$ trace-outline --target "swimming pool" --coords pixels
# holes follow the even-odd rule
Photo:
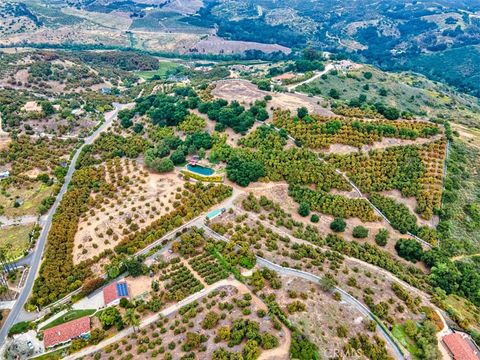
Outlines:
[[[197,174],[205,176],[209,176],[214,174],[214,170],[210,168],[197,165],[192,165],[188,164],[187,167],[188,170]]]
[[[221,209],[216,209],[207,214],[207,219],[210,220],[211,220],[216,217],[222,214],[225,210],[224,208],[219,208]]]

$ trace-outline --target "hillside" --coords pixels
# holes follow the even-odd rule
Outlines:
[[[27,3],[15,2],[0,5],[5,28],[0,32],[0,46],[12,46],[24,43],[39,45],[52,44],[59,46],[79,44],[92,47],[106,45],[117,48],[133,48],[145,50],[189,54],[236,54],[254,50],[265,53],[290,53],[290,48],[297,50],[310,44],[319,49],[344,52],[350,57],[388,69],[413,70],[455,86],[459,89],[476,95],[480,94],[478,74],[480,33],[480,0],[466,1],[403,1],[399,0],[374,2],[363,0],[330,0],[326,1],[306,0],[289,0],[280,4],[275,0],[227,0],[163,1],[65,0],[54,1],[34,0]]]
[[[383,103],[401,110],[405,113],[420,117],[448,119],[473,126],[480,126],[480,105],[477,98],[463,94],[441,83],[432,81],[425,77],[418,74],[407,72],[386,72],[372,66],[365,65],[358,69],[350,70],[345,72],[333,70],[321,77],[307,84],[299,86],[296,90],[304,93],[323,97],[338,105],[343,104],[357,106],[361,106],[367,103]]]

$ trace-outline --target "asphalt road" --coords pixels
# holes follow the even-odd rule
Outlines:
[[[142,329],[157,321],[163,317],[167,317],[177,311],[184,306],[198,300],[199,299],[218,289],[229,286],[239,287],[242,284],[234,280],[225,279],[208,286],[200,291],[195,293],[159,312],[147,318],[141,322],[138,328]],[[75,353],[64,358],[64,360],[71,360],[85,357],[107,346],[115,343],[134,332],[133,326],[119,332],[113,336],[104,340],[97,345],[92,346]]]
[[[336,289],[341,295],[343,300],[354,307],[365,316],[373,320],[378,324],[377,328],[387,343],[394,353],[396,359],[406,359],[402,351],[392,337],[379,323],[377,319],[370,310],[354,297],[347,292],[340,288],[336,287]],[[271,262],[263,258],[256,256],[257,264],[261,266],[269,268],[282,274],[300,277],[312,282],[319,283],[321,278],[313,274],[295,269],[287,268]],[[217,233],[205,225],[204,227],[209,235],[219,240],[229,242],[229,239]]]
[[[316,283],[320,282],[321,278],[313,274],[306,272],[281,266],[259,257],[257,257],[257,264],[271,269],[282,274],[292,276],[300,277],[306,280]],[[341,294],[342,300],[350,304],[365,316],[378,323],[377,319],[373,315],[370,310],[355,298],[341,288],[336,287],[335,289]],[[403,353],[391,336],[388,332],[384,330],[382,326],[377,325],[377,329],[382,335],[385,340],[393,351],[396,359],[406,359]]]
[[[80,154],[82,149],[85,145],[92,144],[102,131],[108,127],[117,116],[119,110],[126,106],[121,104],[113,103],[114,110],[106,114],[104,123],[96,130],[89,137],[85,138],[84,142],[77,150],[71,160],[64,183],[52,207],[48,213],[43,228],[37,241],[36,248],[32,255],[33,257],[30,262],[31,267],[25,284],[14,306],[0,331],[0,346],[4,345],[9,330],[12,325],[16,323],[17,318],[21,312],[24,312],[24,306],[30,294],[41,263],[46,242],[51,225],[53,217],[62,199],[68,188],[70,182],[75,171],[75,164]]]

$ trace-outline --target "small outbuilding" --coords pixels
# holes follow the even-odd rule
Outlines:
[[[105,306],[116,305],[119,303],[121,298],[129,298],[128,284],[124,281],[120,282],[114,282],[108,285],[103,289],[103,293],[104,301]]]

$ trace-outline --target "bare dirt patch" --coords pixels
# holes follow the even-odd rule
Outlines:
[[[241,41],[228,40],[212,35],[196,43],[189,51],[191,52],[205,54],[231,54],[242,53],[248,50],[259,50],[265,53],[271,53],[280,51],[286,54],[290,53],[292,49],[276,44],[267,44],[255,42]]]
[[[24,105],[23,110],[27,112],[41,112],[42,110],[41,106],[35,101],[29,101]]]
[[[387,245],[383,248],[401,261],[405,261],[399,257],[395,249],[395,244],[398,239],[407,237],[391,227],[383,218],[379,221],[375,222],[363,222],[357,218],[344,219],[347,225],[345,231],[340,235],[344,238],[349,241],[355,240],[361,242],[367,242],[371,244],[375,244],[375,236],[380,229],[387,229],[389,233],[389,239]],[[280,205],[284,211],[288,213],[296,221],[313,224],[308,221],[309,218],[301,217],[298,213],[298,204],[288,194],[288,184],[281,182],[275,183],[254,183],[249,186],[248,191],[253,193],[257,197],[264,196]],[[315,225],[319,230],[323,237],[332,232],[330,228],[330,224],[335,218],[330,215],[320,214],[320,221]],[[369,230],[367,238],[363,239],[355,239],[352,234],[353,228],[360,225],[365,227]],[[341,192],[340,195],[350,197],[351,192]],[[414,265],[424,271],[424,266],[420,263]],[[239,204],[243,200],[240,197]]]
[[[122,237],[129,233],[146,227],[159,217],[164,215],[173,209],[172,203],[175,199],[176,189],[182,186],[183,182],[176,174],[154,174],[144,171],[133,161],[117,159],[119,163],[111,165],[116,168],[115,173],[116,181],[109,174],[106,181],[112,185],[118,198],[109,200],[96,209],[91,206],[79,223],[78,231],[75,237],[73,256],[75,264],[99,254],[106,249],[112,249]],[[119,187],[118,183],[119,179],[125,180],[128,176],[129,182]]]
[[[349,337],[359,333],[366,333],[365,325],[369,320],[349,303],[336,301],[331,294],[322,291],[318,285],[303,279],[297,277],[281,276],[283,291],[276,292],[276,300],[282,308],[293,301],[298,300],[302,302],[306,305],[305,311],[298,312],[288,315],[292,322],[298,326],[302,333],[308,336],[310,340],[318,346],[321,352],[322,358],[331,358],[333,354],[340,351],[347,342]],[[348,337],[344,338],[337,337],[337,329],[340,325],[348,328]],[[286,290],[300,294],[306,294],[308,297],[305,301],[300,298],[290,298]]]
[[[215,97],[222,98],[228,101],[233,101],[235,100],[242,104],[247,105],[253,103],[257,100],[261,100],[267,95],[271,95],[273,99],[269,102],[268,107],[285,109],[294,112],[300,107],[305,107],[310,111],[308,112],[326,116],[335,116],[332,112],[320,106],[319,102],[319,98],[310,97],[306,95],[295,93],[274,93],[260,90],[257,86],[246,80],[232,80],[222,80],[217,82],[215,89],[212,90],[212,93]]]
[[[396,190],[392,190],[388,191],[384,191],[379,194],[390,197],[408,207],[410,211],[414,214],[417,219],[417,222],[421,225],[426,225],[434,228],[439,224],[439,219],[438,215],[433,215],[431,220],[427,220],[423,219],[420,215],[415,212],[417,205],[417,201],[415,197],[407,197],[409,198],[403,196],[400,191]]]

